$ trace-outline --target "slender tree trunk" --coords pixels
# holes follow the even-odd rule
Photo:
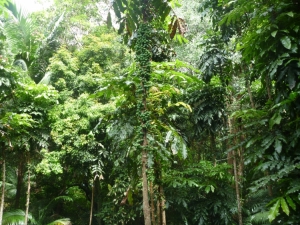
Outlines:
[[[250,82],[251,81],[247,80],[246,81],[247,90],[249,95],[251,106],[254,110],[255,106],[254,102],[253,97],[250,86]]]
[[[160,204],[161,210],[160,208],[161,214],[161,225],[165,225],[167,224],[166,222],[166,218],[165,203],[165,197],[162,185],[159,186],[160,198]]]
[[[27,184],[28,182],[27,187],[27,193],[26,204],[25,219],[24,225],[27,225],[28,223],[29,206],[30,204],[30,192],[31,184],[30,186],[31,178],[30,169],[30,165],[27,166],[29,166],[28,169],[28,177]]]
[[[239,188],[239,182],[237,168],[236,159],[236,155],[234,150],[233,154],[233,158],[234,172],[235,185],[236,193],[237,202],[238,210],[238,217],[239,225],[242,225],[243,224],[242,219],[242,209],[240,197]]]
[[[158,198],[157,203],[157,207],[156,205],[157,211],[156,209],[157,215],[157,222],[156,220],[157,225],[161,225],[161,214],[160,207],[161,209],[160,205],[160,201]]]
[[[152,225],[156,225],[155,212],[154,199],[154,195],[153,182],[150,182],[150,194],[151,210],[151,215]]]
[[[270,80],[268,76],[265,77],[267,92],[269,101],[270,100],[272,99],[272,94],[271,91],[272,93],[271,88],[272,88]]]
[[[93,209],[94,201],[94,180],[93,178],[92,189],[92,194],[91,201],[90,214],[89,225],[92,225]]]
[[[142,154],[142,173],[143,195],[143,207],[144,219],[145,225],[151,225],[151,216],[149,203],[148,190],[147,170],[147,161],[148,159],[146,150],[143,149]],[[144,139],[144,143],[147,142],[147,139]]]
[[[2,224],[3,214],[4,208],[5,196],[5,192],[6,176],[6,166],[4,148],[2,149],[3,153],[2,168],[2,181],[1,196],[0,213],[0,224]]]

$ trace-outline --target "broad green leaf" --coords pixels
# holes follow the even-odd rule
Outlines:
[[[286,199],[289,206],[294,210],[296,210],[296,206],[292,199],[288,196],[286,196]]]
[[[268,218],[271,223],[276,217],[279,213],[280,200],[279,198],[276,202],[271,208],[269,212]]]
[[[280,199],[281,203],[281,207],[286,214],[289,215],[290,211],[289,212],[289,208],[284,198],[283,197]]]
[[[287,36],[285,36],[280,39],[280,40],[283,46],[288,49],[291,49],[291,41],[289,37]]]
[[[289,16],[291,17],[294,17],[294,13],[293,12],[289,12],[285,14]]]

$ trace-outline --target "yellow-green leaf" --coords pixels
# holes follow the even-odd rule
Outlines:
[[[269,212],[268,218],[271,223],[276,217],[279,213],[280,200],[279,198],[276,202],[271,208]]]
[[[289,208],[284,198],[282,198],[280,199],[281,205],[281,207],[286,214],[289,215],[289,211],[290,213]]]

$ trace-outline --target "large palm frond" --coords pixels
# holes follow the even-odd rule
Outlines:
[[[13,210],[15,211],[4,212],[3,216],[3,220],[2,225],[22,225],[24,224],[25,216],[25,212],[22,210]],[[63,218],[54,221],[46,225],[70,225],[72,224],[70,219],[68,218]],[[34,225],[39,224],[32,216],[30,213],[28,217],[30,224]]]
[[[22,210],[13,210],[15,211],[4,212],[3,214],[3,218],[2,225],[23,225],[25,220],[25,212]],[[31,223],[32,224],[36,224],[36,222],[33,218],[31,214],[29,214],[28,218]]]
[[[6,38],[6,42],[8,46],[7,46],[13,55],[24,60],[28,63],[27,67],[34,58],[34,54],[37,48],[37,44],[34,40],[32,35],[33,29],[33,24],[28,13],[14,2],[10,2],[7,8],[7,19],[4,24],[3,28],[3,32]]]

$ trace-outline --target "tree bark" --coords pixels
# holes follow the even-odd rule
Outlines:
[[[25,219],[24,225],[27,225],[28,223],[29,206],[30,204],[30,190],[31,186],[30,183],[31,179],[30,174],[30,166],[28,165],[29,166],[28,169],[28,178],[27,183],[28,181],[27,187],[27,191],[26,204]]]
[[[143,209],[144,219],[145,225],[151,225],[151,216],[149,203],[148,190],[147,171],[147,162],[148,158],[147,155],[147,151],[144,149],[143,148],[142,155],[142,175],[143,191],[142,189],[143,195]],[[147,140],[145,136],[144,139],[144,146],[147,142]]]
[[[91,203],[90,212],[90,216],[89,225],[92,225],[92,220],[93,212],[94,198],[94,180],[93,178],[92,188],[92,192]]]
[[[237,169],[236,160],[236,155],[234,150],[233,155],[233,159],[234,171],[235,187],[236,191],[236,195],[238,210],[238,217],[239,225],[242,225],[243,224],[242,219],[242,210],[240,197],[239,188],[239,182]]]
[[[2,224],[3,214],[4,209],[5,195],[5,191],[6,175],[6,166],[4,149],[4,147],[2,151],[3,151],[2,168],[2,181],[1,196],[0,213],[0,224]]]
[[[151,210],[151,215],[152,225],[156,225],[155,214],[154,198],[153,182],[150,182],[150,194]]]
[[[20,200],[21,196],[22,188],[24,173],[24,162],[22,158],[21,157],[19,164],[18,163],[17,174],[17,183],[16,192],[15,203],[15,207],[16,209],[20,208]]]
[[[163,188],[160,184],[159,188],[160,194],[160,204],[161,210],[160,208],[161,214],[161,225],[165,225],[167,224],[166,221],[165,203],[165,198]]]
[[[158,198],[157,203],[157,225],[161,225],[161,214],[160,207],[161,209],[160,205],[160,201]]]

